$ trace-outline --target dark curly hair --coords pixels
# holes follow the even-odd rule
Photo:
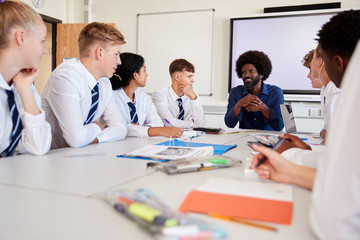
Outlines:
[[[337,55],[343,57],[350,58],[360,37],[360,10],[348,10],[340,13],[332,17],[329,22],[325,23],[317,34],[319,38],[317,39],[320,44],[322,49],[332,56]]]
[[[113,77],[110,78],[113,90],[116,90],[129,85],[130,81],[134,78],[133,75],[136,71],[138,74],[140,70],[144,63],[144,59],[142,56],[132,53],[126,52],[128,53],[121,53],[120,56],[121,61],[121,65],[118,65],[115,73]]]
[[[260,51],[252,50],[250,50],[240,55],[236,62],[236,71],[239,78],[242,78],[242,67],[246,64],[253,64],[256,68],[257,72],[262,75],[263,75],[262,81],[265,81],[269,76],[272,70],[272,65],[270,60],[268,56],[264,53]]]

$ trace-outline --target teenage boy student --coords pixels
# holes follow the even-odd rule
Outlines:
[[[265,84],[264,82],[269,76],[272,70],[272,65],[270,59],[265,53],[258,51],[248,51],[240,55],[236,63],[236,70],[238,77],[243,79],[244,85],[240,85],[231,89],[228,100],[227,111],[224,119],[227,127],[234,128],[239,121],[239,128],[269,130],[278,131],[282,130],[284,126],[281,114],[280,105],[284,103],[284,99],[282,91],[279,87],[273,85]]]
[[[39,72],[38,69],[40,58],[45,52],[44,42],[46,37],[46,27],[40,15],[26,4],[19,1],[8,1],[0,1],[0,111],[0,157],[8,157],[12,156],[18,152],[22,153],[27,152],[38,155],[44,154],[49,150],[51,142],[51,131],[50,126],[45,120],[45,114],[40,108],[40,98],[33,84]]]
[[[193,88],[194,78],[193,78],[195,70],[194,65],[184,59],[176,59],[169,65],[169,71],[171,78],[173,84],[169,87],[164,87],[156,91],[152,96],[153,102],[157,109],[157,111],[166,126],[183,128],[204,127],[205,125],[205,116],[197,94],[195,93]]]
[[[253,146],[260,154],[255,155],[253,159],[253,165],[257,164],[260,158],[264,155],[268,158],[263,164],[255,169],[261,179],[269,179],[280,182],[295,184],[309,189],[313,189],[310,213],[311,224],[315,233],[319,239],[359,239],[360,233],[360,167],[358,155],[358,138],[360,131],[358,120],[360,116],[357,110],[360,87],[360,73],[358,65],[360,58],[360,10],[343,12],[331,18],[330,22],[326,23],[319,32],[320,55],[324,61],[326,70],[331,80],[338,87],[342,86],[342,92],[339,97],[332,124],[326,144],[325,154],[319,161],[318,170],[294,164],[288,161],[276,152],[263,147]],[[352,55],[357,43],[357,51]]]
[[[57,67],[52,73],[46,85],[42,95],[42,107],[46,113],[46,117],[52,128],[53,135],[52,148],[68,147],[79,147],[87,145],[91,143],[114,141],[124,139],[126,135],[126,125],[119,112],[112,95],[112,89],[111,84],[108,78],[112,77],[119,63],[121,65],[120,56],[121,45],[125,43],[124,37],[115,27],[102,23],[93,22],[84,27],[81,32],[78,39],[80,59],[73,59],[66,61]],[[100,117],[104,120],[106,127],[104,128],[99,122]]]
[[[326,135],[330,125],[332,113],[333,113],[338,95],[340,91],[330,79],[327,73],[324,68],[324,62],[320,55],[319,46],[316,49],[312,50],[304,57],[303,61],[303,65],[310,69],[308,76],[311,80],[313,88],[321,88],[320,94],[321,104],[321,110],[323,118],[325,123],[323,128],[320,134],[324,141],[325,142]]]

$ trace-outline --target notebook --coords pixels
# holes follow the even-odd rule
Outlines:
[[[293,112],[291,104],[280,104],[281,112],[283,120],[286,133],[291,134],[300,134],[311,135],[315,137],[320,135],[318,134],[320,133],[306,132],[298,132],[296,126]]]
[[[180,212],[193,212],[207,214],[217,214],[230,217],[249,219],[286,224],[291,224],[293,208],[292,185],[268,182],[244,181],[222,178],[211,178],[195,190],[193,190],[188,194],[179,208]]]

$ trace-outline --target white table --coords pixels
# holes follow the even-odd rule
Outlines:
[[[24,155],[0,159],[0,239],[130,239],[153,239],[135,224],[116,212],[110,205],[101,200],[88,197],[92,193],[119,188],[135,189],[140,188],[147,188],[154,192],[167,204],[176,210],[187,194],[212,177],[228,178],[249,181],[258,181],[256,175],[252,174],[248,175],[244,174],[242,167],[238,167],[170,176],[162,172],[157,172],[151,169],[146,169],[146,161],[133,159],[117,158],[116,155],[125,153],[147,144],[154,144],[167,140],[152,138],[128,138],[123,141],[91,145],[83,148],[73,149],[69,148],[54,150],[43,156]],[[264,223],[277,227],[279,231],[273,232],[225,221],[209,218],[205,215],[191,214],[198,217],[220,223],[228,232],[230,239],[315,239],[308,222],[308,215],[310,192],[294,186],[294,205],[292,225],[287,225]],[[230,150],[226,155],[243,159],[251,155],[251,150],[245,142],[252,140],[251,133],[223,135],[208,135],[192,140],[198,142],[222,144],[238,144],[237,148]],[[106,153],[101,156],[94,156],[66,158],[65,155],[74,154],[87,154]]]
[[[75,193],[85,195],[111,187],[117,184],[129,181],[147,175],[153,171],[150,169],[146,169],[145,161],[129,161],[129,159],[119,158],[116,156],[133,150],[143,145],[152,144],[163,141],[158,139],[136,138],[129,138],[125,140],[110,143],[94,144],[81,148],[68,148],[52,150],[47,154],[43,156],[21,155],[9,158],[4,158],[0,159],[0,183],[16,186],[25,187],[68,193]],[[98,156],[70,157],[64,157],[67,155],[73,155],[76,154],[106,154]]]

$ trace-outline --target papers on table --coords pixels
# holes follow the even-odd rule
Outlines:
[[[173,141],[167,141],[160,143],[156,144],[158,145],[173,146],[193,147],[209,147],[209,146],[213,147],[214,151],[214,154],[221,155],[227,151],[237,146],[236,144],[232,145],[215,144],[203,143],[194,143],[190,141],[190,142],[179,141],[178,139],[174,139]]]
[[[273,200],[284,201],[292,201],[292,185],[266,182],[246,181],[241,181],[230,179],[215,178],[211,178],[208,180],[197,189],[199,191],[216,193],[223,194],[227,194],[239,196],[244,196],[258,198]]]
[[[273,222],[287,224],[291,224],[292,214],[292,188],[290,185],[275,183],[263,182],[241,181],[230,179],[211,178],[197,189],[189,193],[180,207],[179,210],[183,212],[194,212],[210,214],[216,214],[224,216],[258,220]]]
[[[183,135],[178,138],[175,139],[182,140],[187,140],[204,135],[205,135],[205,133],[201,131],[186,130],[185,128],[185,132],[184,130]],[[163,139],[169,139],[169,138],[161,136],[154,136],[150,138]]]
[[[174,160],[183,158],[196,157],[201,157],[206,156],[213,155],[214,151],[214,147],[193,147],[171,146],[149,145],[143,147],[135,150],[124,155],[120,155],[117,157],[126,157],[143,159],[156,160]]]

